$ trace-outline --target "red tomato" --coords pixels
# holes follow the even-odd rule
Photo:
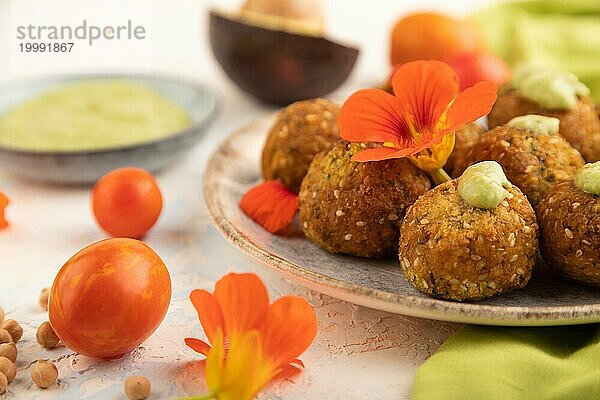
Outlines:
[[[112,236],[119,237],[141,238],[154,225],[160,214],[162,207],[162,196],[159,188],[153,176],[145,170],[137,168],[123,168],[112,171],[101,178],[96,184],[92,192],[92,204],[94,215],[99,226]]]
[[[476,50],[484,48],[484,43],[479,27],[467,20],[459,19],[436,13],[421,12],[408,15],[397,21],[392,30],[390,56],[392,65],[400,64],[421,59],[431,59],[444,61],[449,57],[459,52]]]
[[[81,250],[68,260],[56,276],[50,292],[49,307],[49,316],[50,322],[57,335],[68,348],[81,354],[104,359],[117,357],[135,348],[150,336],[160,324],[166,313],[171,299],[171,282],[167,268],[157,254],[143,242],[127,238],[112,238],[95,243]]]
[[[499,85],[506,82],[510,77],[510,69],[501,59],[492,53],[479,51],[473,52],[465,52],[457,54],[449,59],[448,63],[455,70],[459,77],[461,91],[481,81],[489,81],[494,82]]]

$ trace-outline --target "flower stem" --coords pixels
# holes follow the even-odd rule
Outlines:
[[[427,171],[428,174],[436,186],[447,181],[451,180],[451,177],[445,172],[443,168],[439,168],[439,169]]]

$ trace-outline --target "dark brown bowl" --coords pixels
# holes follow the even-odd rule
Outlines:
[[[209,25],[210,42],[215,57],[228,76],[242,89],[253,96],[267,103],[278,105],[286,105],[298,100],[323,96],[339,87],[347,78],[356,62],[359,50],[336,43],[322,37],[309,36],[261,27],[230,18],[211,10]]]

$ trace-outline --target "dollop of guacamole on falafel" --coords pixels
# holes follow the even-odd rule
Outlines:
[[[574,185],[585,192],[594,195],[600,195],[600,161],[593,163],[588,163],[578,170],[574,178]]]
[[[541,67],[533,65],[523,65],[515,70],[512,81],[512,86],[518,90],[526,98],[534,102],[547,109],[556,110],[573,109],[577,106],[578,96],[590,96],[590,89],[581,82],[573,73]]]
[[[528,130],[541,134],[550,135],[558,134],[560,120],[557,118],[532,114],[512,118],[506,125],[513,128]]]
[[[458,181],[458,191],[463,200],[468,204],[473,207],[485,209],[492,209],[498,206],[510,193],[506,190],[512,187],[501,166],[496,161],[483,161],[468,167],[464,172]]]

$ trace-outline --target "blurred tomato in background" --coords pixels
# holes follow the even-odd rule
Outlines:
[[[422,12],[411,14],[400,19],[393,28],[391,36],[391,64],[395,65],[421,59],[429,59],[445,61],[452,56],[458,53],[480,50],[485,48],[482,34],[476,25],[469,21],[435,13]]]
[[[460,89],[463,90],[481,81],[490,81],[499,85],[506,82],[510,77],[510,70],[506,63],[498,57],[490,52],[486,51],[473,51],[469,52],[458,53],[447,60],[448,64],[455,70],[459,77],[460,81]]]

